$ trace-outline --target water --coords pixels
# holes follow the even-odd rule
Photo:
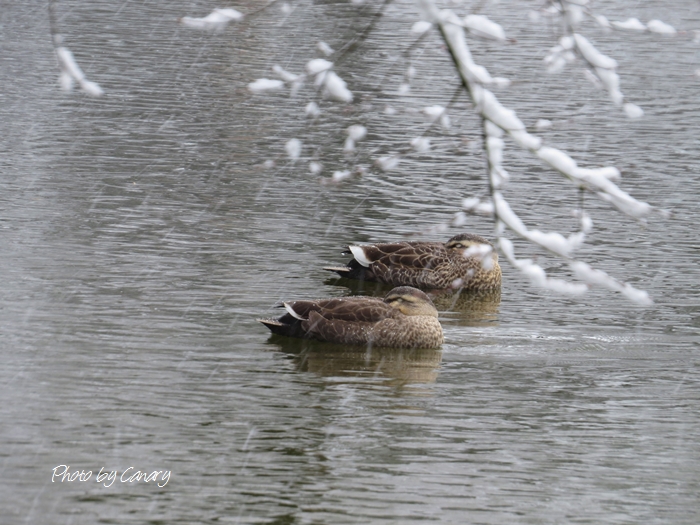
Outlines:
[[[99,100],[58,91],[45,5],[7,5],[0,11],[2,62],[0,70],[0,192],[3,282],[0,293],[1,373],[0,492],[5,523],[185,522],[281,523],[695,523],[700,504],[699,335],[697,210],[698,180],[698,46],[689,32],[672,38],[644,34],[606,33],[588,24],[585,34],[620,63],[622,92],[646,111],[645,119],[628,121],[571,66],[561,77],[543,75],[541,57],[557,38],[551,25],[529,23],[526,9],[497,5],[485,9],[518,44],[472,43],[473,54],[494,74],[519,80],[498,94],[530,126],[540,117],[555,121],[553,129],[540,133],[547,143],[567,150],[585,166],[614,164],[623,171],[623,189],[674,214],[669,221],[654,216],[645,228],[587,196],[586,206],[596,225],[581,258],[649,292],[656,305],[643,309],[600,289],[576,300],[530,288],[506,262],[501,302],[477,310],[441,312],[447,342],[437,351],[359,351],[305,341],[273,339],[254,319],[275,314],[274,304],[282,299],[382,292],[371,287],[348,287],[320,268],[344,261],[339,248],[349,242],[414,238],[445,239],[463,229],[491,236],[490,222],[474,216],[465,228],[430,231],[451,219],[463,197],[484,193],[480,135],[463,96],[451,108],[452,129],[433,133],[431,153],[406,157],[394,172],[381,173],[370,164],[376,156],[404,151],[408,140],[425,130],[425,120],[412,109],[450,101],[455,77],[438,42],[430,39],[413,53],[417,76],[407,97],[396,94],[407,64],[399,55],[412,41],[408,30],[417,17],[411,3],[394,4],[367,39],[337,69],[356,95],[353,105],[321,103],[324,115],[312,123],[302,115],[305,104],[317,98],[308,84],[296,94],[251,95],[245,86],[278,64],[299,74],[320,39],[338,49],[370,22],[370,13],[344,3],[302,3],[286,18],[276,6],[216,35],[189,31],[176,25],[177,16],[205,16],[213,6],[204,2],[56,4],[58,26],[81,66],[108,94]],[[532,228],[572,230],[578,193],[513,147],[507,149],[510,203]],[[635,4],[595,5],[611,19],[659,18],[685,31],[700,27],[697,9],[680,1],[660,12]],[[100,469],[122,471],[172,471],[167,486],[116,481],[109,488],[95,481]],[[355,158],[342,155],[343,129],[359,122],[370,129]],[[566,267],[523,243],[515,242],[519,257],[535,257],[555,276],[568,277]],[[51,482],[53,467],[94,471],[88,482]],[[339,185],[322,184],[320,178],[361,164],[370,171]],[[302,160],[286,161],[283,144],[292,137],[303,141]],[[310,159],[323,161],[324,171],[316,177],[307,172]]]

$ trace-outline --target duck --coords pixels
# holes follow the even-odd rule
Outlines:
[[[257,319],[274,334],[351,345],[366,345],[383,348],[419,348],[430,349],[440,347],[444,340],[443,332],[436,309],[428,295],[416,288],[404,286],[392,289],[384,298],[357,296],[311,300],[300,300],[281,303],[287,312],[277,319]]]
[[[395,286],[409,286],[421,289],[461,289],[465,291],[480,291],[501,289],[501,269],[498,263],[498,255],[492,244],[486,238],[470,233],[463,233],[450,238],[446,243],[413,241],[363,245],[348,245],[342,254],[351,254],[354,258],[345,266],[324,267],[325,270],[332,271],[345,278],[379,282]]]

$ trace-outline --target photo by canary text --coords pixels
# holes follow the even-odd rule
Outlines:
[[[104,467],[100,468],[99,472],[93,477],[93,470],[70,470],[70,465],[62,464],[52,468],[52,483],[61,482],[96,482],[106,487],[110,487],[117,481],[124,483],[141,483],[154,484],[161,488],[165,487],[170,480],[171,474],[171,470],[140,470],[133,466],[130,466],[123,470],[109,470]]]

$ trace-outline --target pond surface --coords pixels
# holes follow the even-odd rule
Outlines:
[[[469,41],[476,61],[515,83],[496,94],[530,126],[543,117],[554,125],[538,133],[548,144],[569,151],[582,166],[616,165],[623,172],[622,189],[674,215],[640,224],[587,195],[585,205],[595,224],[580,258],[649,293],[656,303],[645,309],[598,287],[582,297],[561,296],[534,288],[505,261],[502,297],[440,307],[446,342],[436,351],[361,350],[271,337],[256,318],[275,315],[277,301],[386,291],[335,279],[321,267],[345,262],[342,245],[404,238],[442,240],[464,230],[493,237],[490,219],[473,216],[460,228],[448,226],[465,197],[486,195],[480,130],[464,94],[450,106],[451,128],[430,130],[431,152],[409,154],[408,142],[429,128],[418,109],[451,101],[458,83],[434,32],[405,56],[416,36],[409,29],[420,18],[412,2],[397,2],[376,20],[377,6],[328,2],[277,4],[217,33],[200,32],[177,25],[178,16],[206,16],[216,5],[209,2],[57,2],[56,26],[88,77],[106,91],[100,99],[60,91],[45,3],[6,3],[0,11],[0,267],[4,270],[0,292],[0,493],[4,523],[489,523],[692,524],[700,511],[700,319],[698,213],[700,158],[700,44],[693,41],[700,17],[695,2],[675,2],[656,11],[633,2],[596,2],[596,10],[614,20],[659,18],[683,31],[675,37],[603,30],[585,21],[584,34],[618,61],[624,95],[646,110],[643,119],[629,120],[586,80],[577,62],[558,75],[546,75],[542,59],[558,38],[555,24],[527,15],[539,2],[489,5],[481,11],[502,24],[512,43]],[[509,143],[505,163],[512,176],[505,195],[528,226],[544,230],[575,231],[579,195],[573,187]],[[338,50],[374,21],[374,29],[335,66],[355,96],[350,105],[322,100],[308,81],[296,92],[252,94],[246,86],[278,65],[300,74],[321,40]],[[555,277],[571,278],[566,265],[516,239],[518,257],[533,257]],[[353,154],[343,154],[344,131],[350,124],[365,124],[369,134]],[[121,482],[126,469],[171,472],[167,483]],[[52,482],[54,467],[94,472],[88,481]],[[379,156],[404,153],[396,170],[383,172],[373,163]],[[293,137],[303,141],[301,159],[289,160],[284,144]],[[409,64],[417,69],[408,94],[398,95]],[[334,170],[363,171],[337,184],[329,182]],[[101,468],[119,473],[111,486],[96,479]],[[318,119],[306,118],[303,109],[313,100],[322,108]],[[249,14],[261,6],[250,1],[234,6]],[[308,171],[312,160],[324,164],[319,175]]]

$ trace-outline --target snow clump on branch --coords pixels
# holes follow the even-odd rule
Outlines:
[[[656,19],[648,22],[647,27],[649,31],[660,34],[664,34],[673,35],[677,34],[676,29],[672,26],[661,21]]]
[[[627,29],[641,31],[645,31],[647,28],[639,19],[635,18],[630,18],[624,22],[614,21],[612,23],[613,26],[620,29]]]
[[[356,143],[360,141],[366,137],[367,131],[366,127],[359,125],[352,125],[347,128],[348,137],[345,142],[344,149],[345,152],[351,152],[355,150]]]
[[[284,87],[284,82],[280,80],[273,79],[261,78],[249,84],[248,87],[249,91],[256,93],[271,91],[278,91]]]
[[[306,64],[306,69],[309,74],[315,76],[315,85],[320,88],[323,88],[323,93],[326,98],[342,102],[350,102],[354,99],[351,91],[347,89],[347,85],[335,72],[331,71],[333,63],[323,59],[313,59]]]
[[[300,156],[302,147],[302,143],[299,139],[293,138],[288,141],[285,145],[285,149],[289,157],[292,161],[296,161]]]
[[[468,29],[470,33],[476,36],[502,41],[506,40],[505,32],[500,25],[492,21],[488,17],[481,15],[476,15],[472,14],[467,16],[463,19],[463,26]]]
[[[238,21],[244,18],[243,13],[231,8],[218,8],[213,10],[210,14],[202,18],[184,17],[180,18],[180,23],[184,26],[196,29],[218,31],[223,29],[232,21]]]
[[[56,54],[61,71],[59,82],[62,88],[66,91],[72,91],[75,81],[86,94],[95,97],[103,95],[104,91],[97,83],[87,80],[84,73],[78,65],[71,51],[65,47],[61,46],[56,48]]]
[[[568,154],[554,148],[542,146],[540,138],[529,134],[515,112],[503,106],[494,94],[484,87],[492,81],[486,69],[474,63],[465,39],[463,25],[451,11],[440,11],[431,0],[422,0],[422,6],[429,20],[437,24],[453,59],[457,70],[474,103],[477,113],[482,116],[484,128],[484,148],[488,158],[491,204],[476,198],[463,200],[463,210],[470,212],[490,213],[496,218],[497,244],[508,260],[535,284],[541,287],[567,293],[583,293],[588,289],[587,285],[548,278],[543,268],[528,260],[515,259],[511,242],[501,237],[504,225],[521,237],[577,265],[572,267],[583,280],[613,288],[612,282],[616,283],[617,289],[634,301],[645,305],[646,293],[611,278],[604,279],[605,274],[596,270],[584,271],[590,266],[571,259],[572,253],[582,245],[592,224],[587,214],[580,210],[581,229],[566,237],[558,232],[545,232],[528,228],[512,209],[500,191],[508,179],[508,175],[502,167],[504,144],[502,137],[505,131],[519,144],[581,187],[594,192],[626,213],[637,218],[647,215],[653,209],[648,204],[638,201],[611,182],[619,178],[619,169],[612,167],[590,169],[580,168]],[[577,49],[596,74],[600,82],[607,88],[616,104],[621,105],[623,97],[619,89],[619,78],[615,72],[617,61],[601,53],[582,35],[573,32],[572,36],[562,37],[551,61],[573,61],[573,50]],[[564,9],[568,24],[573,25],[579,21],[584,11],[579,6],[567,4]],[[628,115],[642,114],[641,109],[631,104],[624,107]],[[459,212],[452,221],[457,223],[463,220],[465,213]]]

